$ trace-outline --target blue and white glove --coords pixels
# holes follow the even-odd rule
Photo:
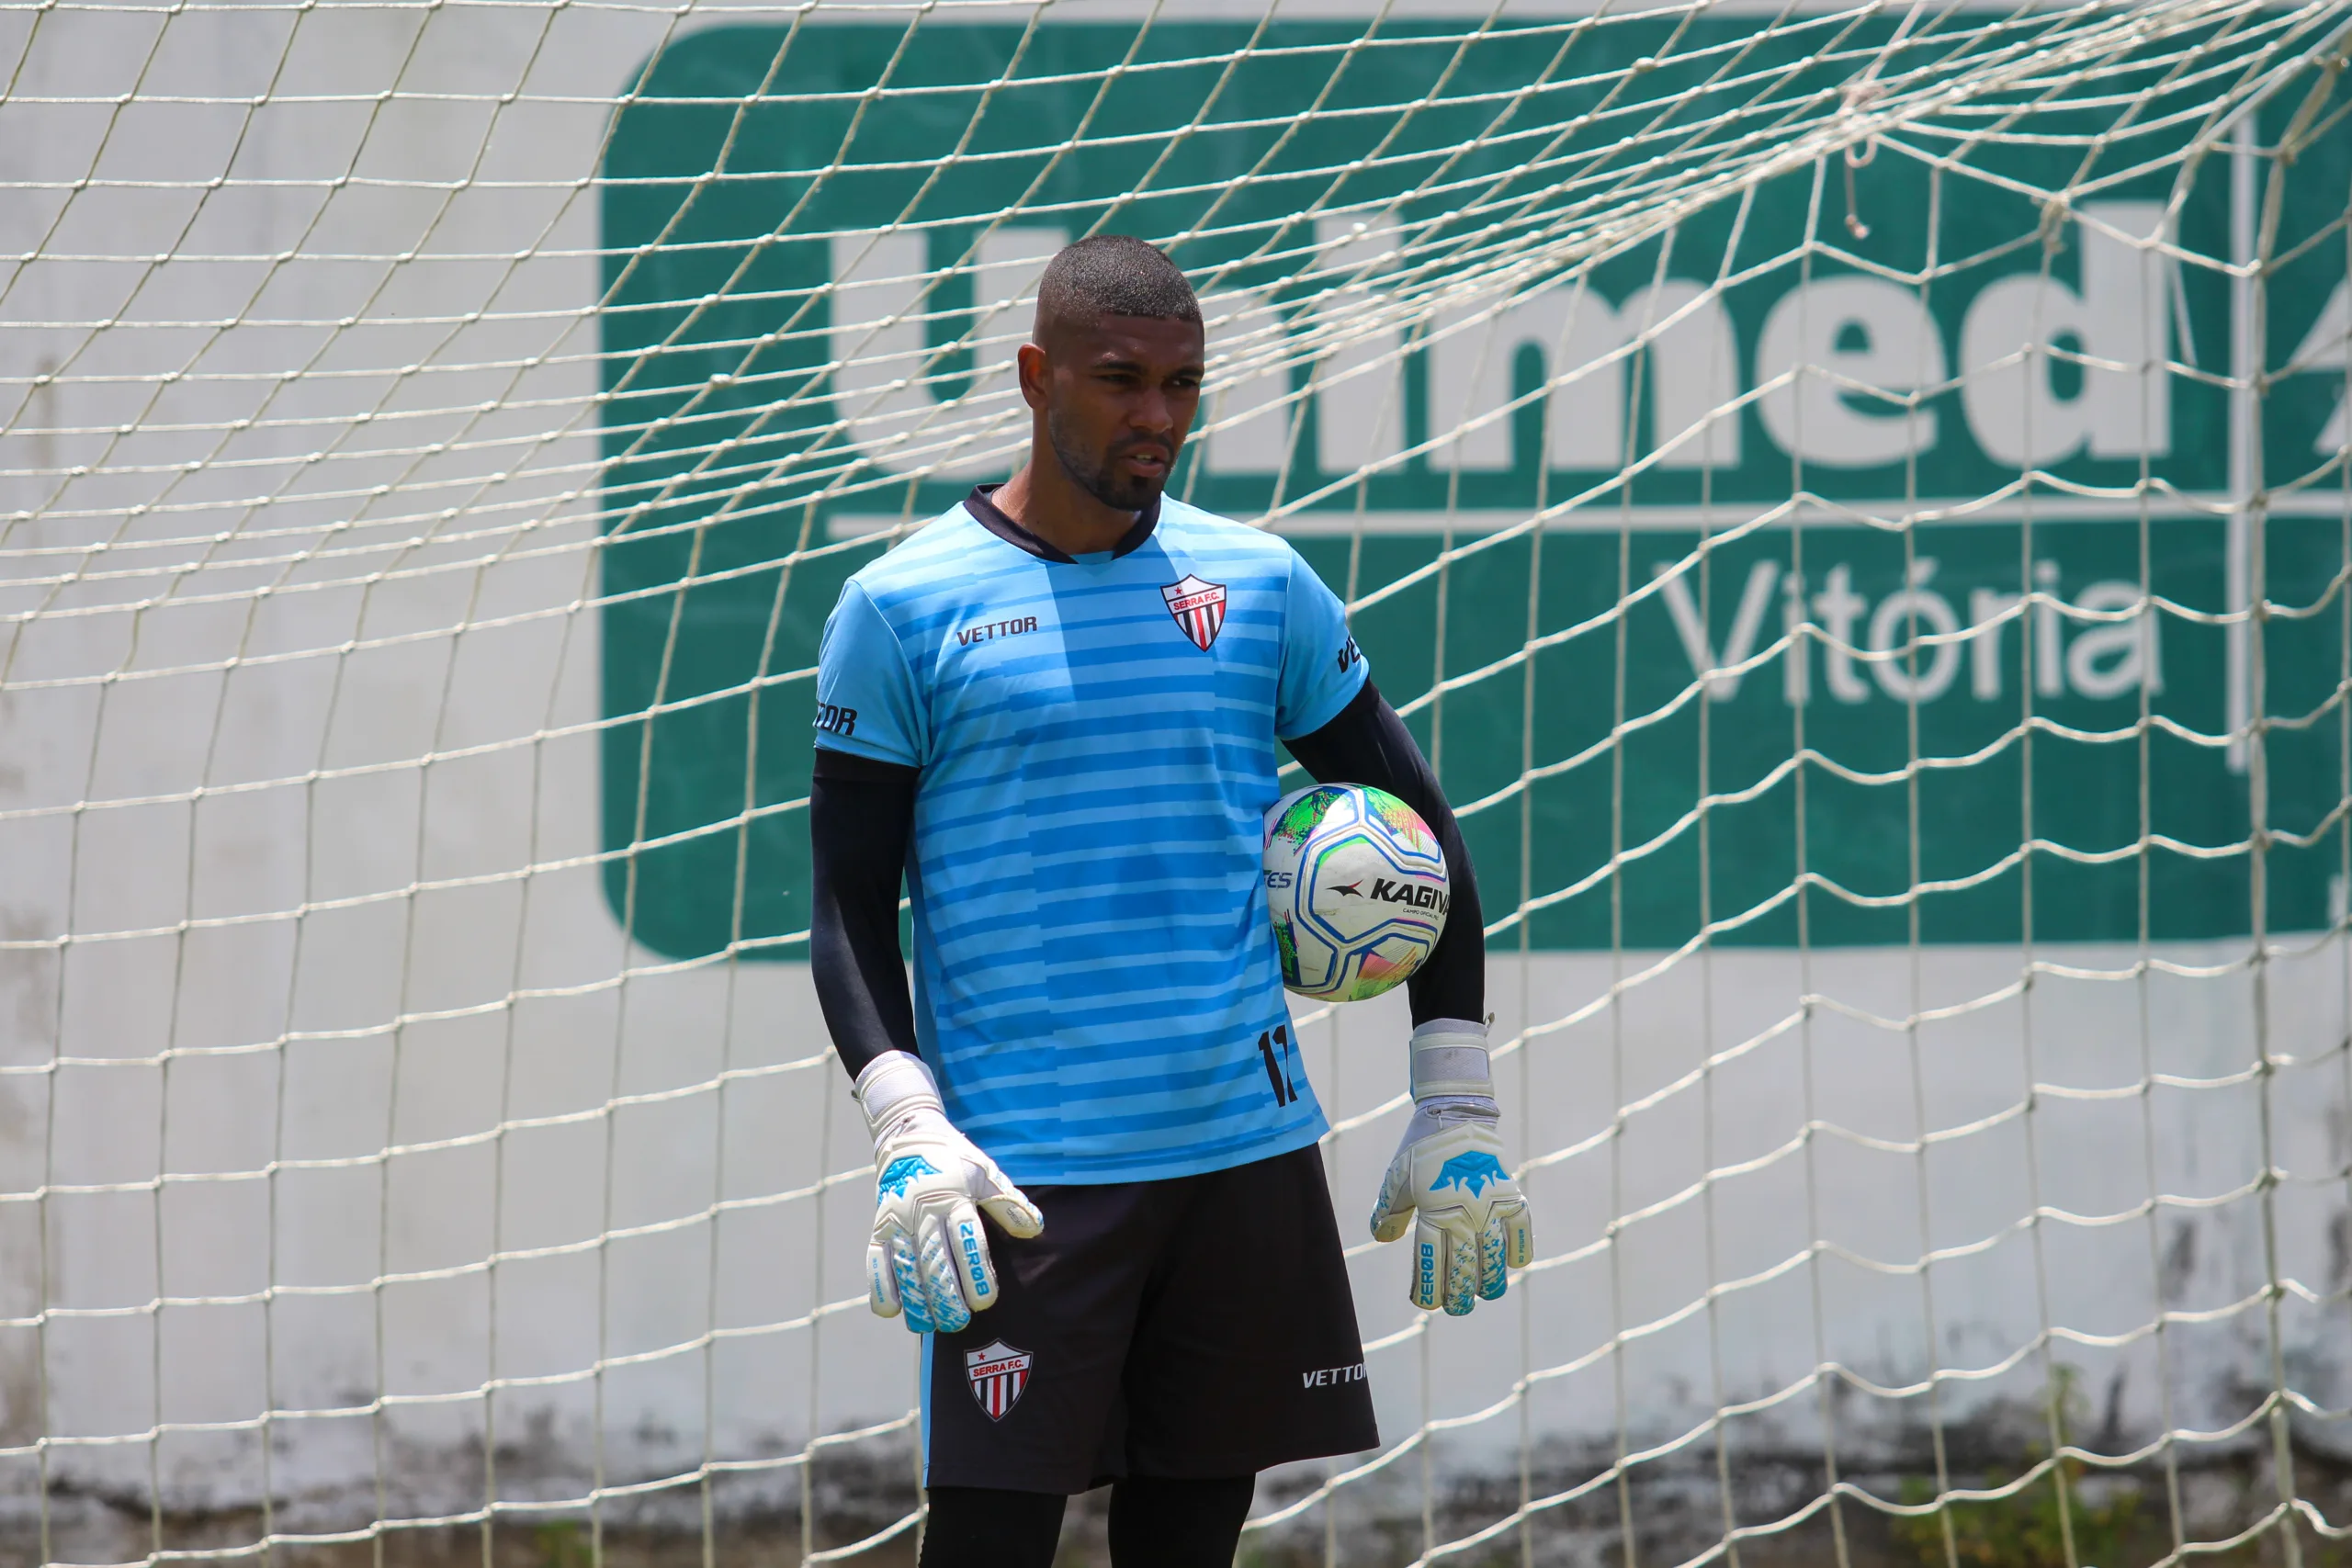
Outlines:
[[[1041,1234],[1044,1216],[991,1160],[947,1121],[932,1070],[919,1056],[891,1050],[869,1064],[856,1080],[854,1092],[875,1140],[876,1177],[876,1214],[867,1254],[870,1308],[882,1317],[900,1314],[913,1333],[956,1332],[999,1299],[999,1287],[980,1218],[983,1210],[1011,1235],[1026,1238]]]
[[[1494,1301],[1505,1295],[1508,1268],[1524,1268],[1533,1259],[1529,1205],[1505,1165],[1484,1026],[1460,1020],[1434,1020],[1415,1028],[1409,1049],[1414,1112],[1385,1178],[1371,1224],[1374,1238],[1384,1244],[1413,1232],[1412,1276],[1408,1297],[1418,1307],[1460,1316],[1473,1311],[1474,1296]]]

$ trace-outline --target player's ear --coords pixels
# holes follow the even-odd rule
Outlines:
[[[1046,386],[1047,368],[1046,350],[1035,343],[1023,343],[1017,350],[1018,377],[1023,396],[1029,407],[1042,413],[1047,407]]]

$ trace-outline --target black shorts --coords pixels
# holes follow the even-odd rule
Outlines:
[[[923,1425],[927,1483],[1069,1495],[1127,1474],[1182,1479],[1233,1478],[1294,1461],[1367,1450],[1379,1445],[1357,1320],[1318,1149],[1312,1147],[1209,1174],[1145,1182],[1025,1188],[1046,1216],[1042,1235],[1023,1241],[988,1227],[1001,1297],[961,1332],[925,1337]]]

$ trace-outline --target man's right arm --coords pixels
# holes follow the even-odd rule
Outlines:
[[[911,1004],[899,938],[899,900],[914,814],[919,769],[821,746],[817,750],[810,796],[813,898],[810,927],[812,974],[821,1008],[875,1143],[876,1213],[867,1252],[870,1307],[880,1316],[900,1315],[915,1333],[956,1332],[1001,1293],[980,1217],[984,1213],[1014,1237],[1039,1235],[1044,1216],[992,1161],[948,1121],[933,1073],[917,1053]]]
[[[829,617],[819,653],[815,728],[820,733],[808,799],[812,857],[811,965],[820,1004],[875,1145],[876,1211],[867,1253],[870,1306],[880,1316],[900,1315],[915,1332],[956,1332],[1000,1297],[982,1213],[1017,1238],[1037,1235],[1044,1218],[989,1157],[948,1121],[934,1072],[920,1056],[899,930],[899,901],[910,853],[918,782],[929,750],[926,716],[910,665],[895,632],[857,579],[853,578]]]
[[[810,954],[815,989],[836,1049],[853,1079],[886,1052],[917,1052],[911,1004],[899,938],[899,899],[913,818],[919,769],[875,760],[820,745],[817,749],[809,807],[812,860]]]
[[[816,751],[809,807],[812,862],[810,959],[820,1006],[844,1066],[854,1078],[888,1052],[917,1052],[910,999],[899,942],[899,902],[910,843],[917,781],[927,752],[927,725],[914,676],[896,632],[861,582],[854,577],[844,587],[823,631],[817,667]]]

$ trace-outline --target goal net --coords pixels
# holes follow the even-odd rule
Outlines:
[[[2336,1560],[2352,1522],[2352,730],[2348,28],[2344,4],[1718,4],[560,0],[27,1],[0,19],[0,1555],[26,1563],[911,1562],[922,1529],[912,1342],[863,1303],[869,1153],[808,985],[806,807],[816,637],[842,578],[1020,458],[1028,420],[1007,374],[1043,259],[1084,233],[1144,234],[1188,268],[1207,306],[1213,384],[1173,491],[1286,536],[1349,604],[1356,637],[1441,771],[1481,871],[1507,1130],[1537,1214],[1537,1262],[1466,1323],[1414,1313],[1395,1251],[1351,1250],[1384,1448],[1268,1475],[1243,1550],[1260,1562],[1836,1561],[1950,1567]],[[1359,1231],[1404,1112],[1402,1004],[1297,1010],[1346,1234]],[[1099,1561],[1098,1514],[1076,1509],[1073,1555]]]

